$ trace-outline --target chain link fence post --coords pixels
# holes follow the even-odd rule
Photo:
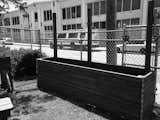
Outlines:
[[[83,55],[82,57],[83,53],[82,55],[83,47],[83,43],[82,45],[83,41],[82,39],[83,39],[81,35],[80,37],[80,42],[79,40],[80,46],[80,58],[81,62],[83,59]]]
[[[122,38],[123,36],[122,43],[123,43],[122,50],[122,66],[125,66],[126,56],[126,51],[127,53],[126,49],[127,45],[126,47],[127,44],[127,41],[129,41],[129,36],[127,34],[127,28],[125,24],[123,26],[123,34]]]
[[[39,45],[39,50],[42,55],[42,45],[41,41],[40,30],[38,30],[38,39],[39,43],[38,41]]]

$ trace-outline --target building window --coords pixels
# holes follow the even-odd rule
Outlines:
[[[71,17],[71,13],[70,8],[67,8],[67,19],[70,19]]]
[[[63,30],[67,30],[67,26],[65,25],[63,25]]]
[[[142,0],[117,0],[117,12],[125,11],[134,10],[140,9],[141,1]]]
[[[1,19],[0,22],[0,26],[3,26],[3,23]]]
[[[122,26],[125,25],[130,25],[130,19],[126,19],[122,20]]]
[[[71,25],[67,25],[67,30],[70,30],[71,29]]]
[[[105,29],[106,27],[106,21],[99,21],[101,22],[96,22],[92,23],[93,29]]]
[[[82,29],[82,25],[81,24],[77,24],[77,29]]]
[[[20,32],[20,29],[13,29],[13,31],[14,33],[19,32]]]
[[[53,7],[55,7],[55,2],[53,2]]]
[[[131,25],[139,25],[140,21],[140,19],[138,18],[134,18],[132,19],[131,20]]]
[[[87,7],[89,8],[87,9],[92,9],[92,13],[94,13],[91,15],[96,15],[105,14],[106,10],[106,5],[105,1],[99,1],[101,2],[88,3]],[[94,8],[94,9],[93,10],[93,8]]]
[[[47,13],[48,12],[44,11],[44,21],[46,21],[47,17]]]
[[[76,24],[72,24],[72,29],[76,29]]]
[[[49,31],[48,32],[53,30],[53,26],[44,26],[45,31]]]
[[[48,21],[52,20],[52,10],[48,10],[44,11],[44,21]]]
[[[131,7],[130,8],[131,4],[131,0],[123,0],[123,11],[129,11]]]
[[[73,6],[75,7],[67,8],[63,8],[62,11],[62,18],[65,19],[71,19],[72,17],[72,19],[76,18],[81,17],[81,6]]]
[[[105,29],[106,27],[106,22],[104,21],[102,22],[100,22],[100,29]]]
[[[38,22],[38,13],[36,11],[34,14],[35,22]]]
[[[76,16],[76,11],[75,7],[73,7],[71,8],[72,18],[75,18]]]
[[[116,27],[118,28],[122,28],[124,24],[127,25],[139,25],[140,23],[140,18],[131,18],[133,19],[129,19],[117,20]]]
[[[154,6],[156,7],[160,7],[160,0],[154,0]]]
[[[77,18],[80,17],[81,17],[81,6],[77,6],[76,9],[77,7]]]
[[[16,25],[20,24],[20,21],[18,15],[17,17],[13,17],[12,20],[12,25]]]
[[[117,26],[117,28],[121,28],[122,27],[121,20],[117,20],[116,28]]]
[[[101,2],[95,2],[94,5],[94,15],[99,15],[100,4],[99,3]]]
[[[122,0],[117,0],[117,12],[121,12],[122,10]]]
[[[62,18],[65,19],[66,19],[66,9],[64,7],[62,10]]]
[[[100,8],[100,14],[105,14],[106,12],[106,2],[105,1],[101,1],[100,4],[101,5]]]
[[[93,23],[94,27],[92,28],[96,29],[99,29],[99,22],[97,22]]]
[[[10,26],[10,18],[5,18],[4,21],[4,25],[6,26]]]
[[[141,0],[132,0],[132,10],[140,9],[140,4]]]
[[[70,29],[74,30],[78,29],[82,29],[82,28],[81,24],[70,24],[66,25],[63,25],[63,30],[72,30]]]

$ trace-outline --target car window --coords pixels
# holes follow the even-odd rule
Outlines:
[[[78,38],[78,33],[69,33],[69,38]]]
[[[83,33],[80,33],[80,38],[85,38],[85,34],[86,36],[85,32],[81,32]]]
[[[58,38],[66,38],[66,33],[59,33],[58,36]]]

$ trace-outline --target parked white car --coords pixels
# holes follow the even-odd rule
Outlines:
[[[126,51],[129,52],[138,52],[144,54],[146,51],[146,44],[127,44],[125,48]],[[118,46],[117,44],[117,50],[118,52],[122,52],[123,50],[123,44],[119,44]],[[155,45],[153,42],[152,47],[151,49],[153,53],[155,50]]]
[[[13,42],[12,38],[9,37],[5,37],[1,39],[0,42],[1,45],[13,45]]]

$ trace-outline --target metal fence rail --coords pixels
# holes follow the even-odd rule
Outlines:
[[[24,29],[13,27],[0,26],[0,42],[2,43],[6,41],[6,44],[11,44],[12,42],[17,43],[23,43],[30,44],[30,45],[32,49],[32,44],[39,44],[41,40],[40,39],[40,31],[38,30]]]

